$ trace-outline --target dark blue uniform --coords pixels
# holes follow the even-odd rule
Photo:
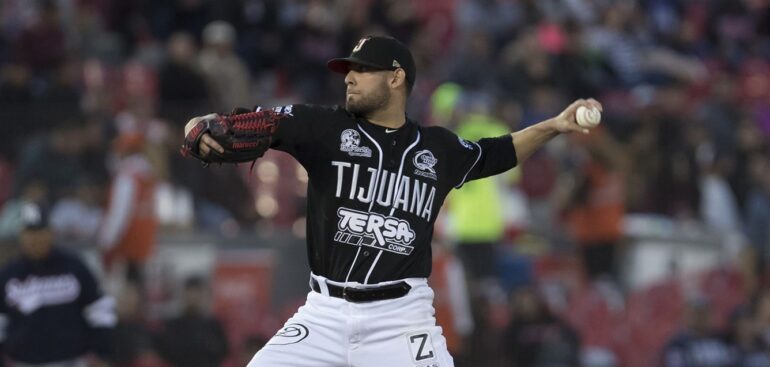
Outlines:
[[[109,330],[115,323],[116,317],[113,311],[113,300],[103,296],[95,279],[87,267],[78,257],[54,246],[45,260],[33,261],[23,257],[12,261],[0,270],[0,290],[2,297],[0,304],[0,340],[4,354],[15,361],[33,364],[51,363],[75,359],[91,352],[101,355],[107,355],[109,346]]]

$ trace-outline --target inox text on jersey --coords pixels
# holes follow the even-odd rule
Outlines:
[[[382,170],[377,184],[377,176],[378,170],[370,167],[366,168],[369,177],[365,178],[360,165],[339,161],[331,161],[332,166],[337,167],[337,182],[335,194],[337,198],[348,197],[346,198],[368,204],[374,200],[379,205],[386,207],[391,207],[422,217],[427,221],[431,220],[433,204],[436,194],[436,187],[404,175],[397,177],[397,173],[386,170]],[[349,185],[343,184],[349,181]]]

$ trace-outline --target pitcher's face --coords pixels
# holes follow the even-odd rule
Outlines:
[[[376,70],[366,66],[353,64],[345,78],[345,82],[347,86],[346,97],[346,109],[353,114],[365,116],[386,106],[390,101],[391,95],[391,91],[388,86],[387,77],[394,72],[387,70]]]

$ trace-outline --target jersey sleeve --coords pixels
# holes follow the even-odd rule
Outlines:
[[[466,182],[499,174],[511,169],[517,165],[516,153],[513,144],[512,136],[508,134],[497,137],[481,139],[475,142],[462,139],[446,129],[446,134],[451,134],[449,141],[448,154],[451,162],[455,162],[459,164],[453,165],[454,187],[459,189]]]
[[[114,326],[116,322],[115,305],[114,299],[110,296],[103,294],[97,281],[89,269],[83,264],[78,263],[76,266],[76,273],[81,286],[80,303],[83,308],[83,314],[87,323],[92,327],[110,327]]]
[[[281,107],[271,108],[279,116],[278,125],[271,144],[270,148],[285,152],[296,158],[308,170],[315,160],[319,149],[327,122],[333,119],[336,113],[341,113],[338,108],[302,104],[297,104]],[[256,112],[262,111],[262,107],[257,107]]]

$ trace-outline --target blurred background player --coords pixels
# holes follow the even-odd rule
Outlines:
[[[132,132],[122,134],[115,140],[113,147],[116,155],[115,174],[110,190],[109,201],[98,238],[98,242],[104,252],[105,265],[107,269],[116,261],[125,263],[125,277],[127,281],[143,285],[143,266],[153,251],[156,239],[157,223],[155,211],[155,177],[150,164],[142,153],[145,141],[144,135]]]
[[[20,254],[0,270],[0,330],[2,354],[12,361],[14,366],[86,366],[86,358],[90,356],[93,366],[101,366],[110,353],[110,332],[116,321],[113,299],[102,294],[97,280],[87,266],[75,255],[54,245],[54,240],[45,206],[29,202],[21,208],[22,227]]]

